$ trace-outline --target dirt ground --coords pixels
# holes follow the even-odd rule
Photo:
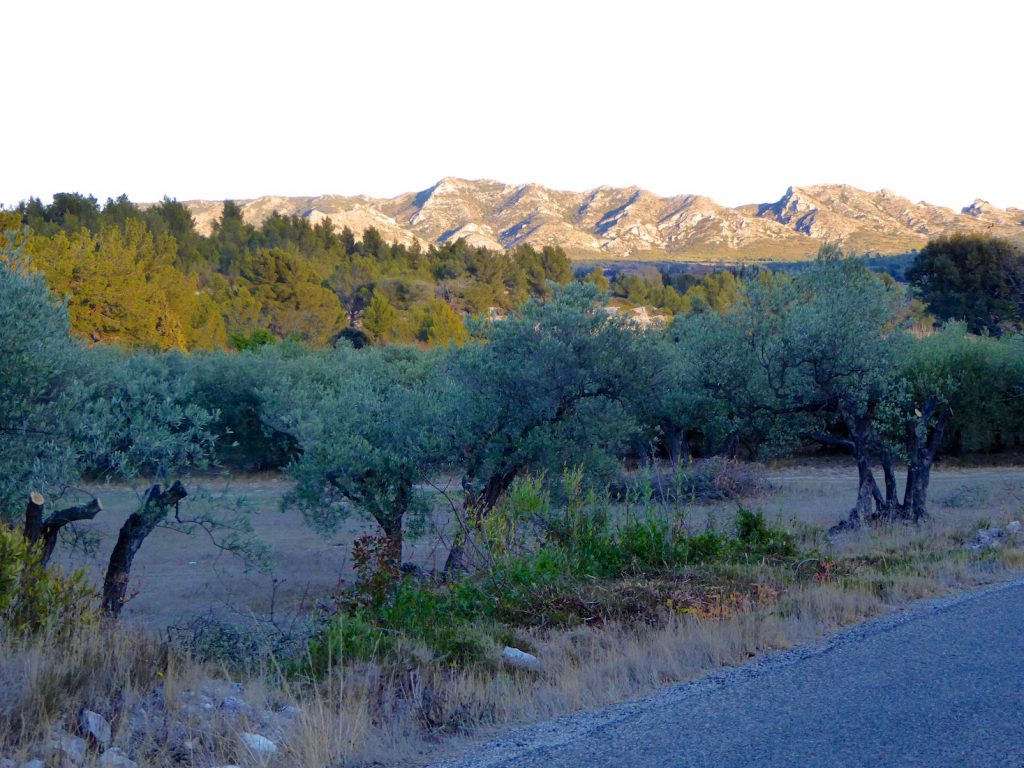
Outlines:
[[[191,536],[159,528],[143,545],[136,558],[129,594],[134,595],[123,611],[126,619],[157,630],[211,611],[224,619],[274,611],[282,616],[311,606],[353,575],[348,551],[356,536],[373,531],[373,525],[353,515],[334,536],[323,538],[307,527],[298,512],[280,512],[280,501],[288,487],[288,479],[275,475],[206,481],[207,489],[228,499],[247,498],[255,531],[270,547],[273,563],[270,571],[247,570],[241,561],[217,548],[201,531]],[[838,522],[851,506],[856,490],[856,470],[852,465],[839,462],[766,469],[771,490],[759,498],[745,500],[745,505],[785,524],[795,520],[826,527]],[[937,520],[970,522],[988,520],[997,523],[1024,515],[1024,467],[936,468],[930,492],[931,510]],[[95,554],[62,551],[60,558],[66,567],[85,567],[98,580],[122,522],[137,505],[142,488],[109,486],[91,489],[104,501],[104,512],[81,528],[100,540]],[[421,537],[407,541],[405,559],[429,569],[442,567],[447,549],[437,532],[451,529],[450,513],[440,501],[437,514]],[[686,512],[692,524],[699,525],[710,517],[720,519],[735,512],[736,502],[693,506]]]

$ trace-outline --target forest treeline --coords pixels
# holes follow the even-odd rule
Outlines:
[[[465,318],[516,309],[531,297],[546,298],[551,283],[564,284],[574,280],[570,262],[561,248],[520,246],[506,253],[470,246],[461,241],[426,247],[386,242],[373,227],[360,234],[336,229],[328,218],[314,225],[301,216],[271,215],[257,226],[245,222],[238,204],[228,201],[209,236],[199,234],[188,207],[171,199],[140,208],[123,196],[101,204],[92,196],[59,192],[48,205],[33,198],[0,215],[0,232],[23,232],[24,250],[56,295],[67,298],[73,332],[87,341],[156,350],[243,349],[277,340],[294,339],[313,347],[326,347],[343,334],[354,343],[417,343],[429,345],[465,342]],[[587,278],[628,306],[649,305],[670,316],[703,307],[722,308],[737,298],[736,281],[727,271],[701,281],[687,275],[663,275],[653,269],[643,274],[623,274],[611,285],[599,269]]]

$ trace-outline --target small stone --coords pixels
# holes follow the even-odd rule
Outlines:
[[[91,710],[84,709],[80,712],[78,722],[80,735],[85,738],[89,745],[94,750],[103,751],[110,745],[112,735],[111,726],[103,716]]]
[[[1016,536],[1020,533],[1022,529],[1022,525],[1020,521],[1014,520],[1007,525],[1005,530],[1008,534],[1012,536]]]
[[[129,758],[117,747],[109,749],[101,755],[98,761],[99,768],[138,768],[137,763]]]
[[[244,746],[256,757],[266,757],[277,753],[277,745],[271,740],[259,734],[243,732],[239,737]]]
[[[226,696],[222,701],[220,705],[220,709],[236,714],[250,714],[253,708],[245,701],[234,696]]]
[[[986,550],[996,550],[1002,548],[1002,540],[1006,534],[1003,528],[990,528],[986,529],[978,529],[973,540],[964,546],[971,551],[980,552]]]
[[[67,734],[62,733],[49,742],[49,748],[52,755],[52,761],[62,768],[69,766],[80,766],[85,762],[89,745],[84,739]]]
[[[505,647],[502,653],[502,660],[508,665],[516,668],[534,671],[539,671],[541,667],[540,660],[535,656],[516,648],[510,647]]]

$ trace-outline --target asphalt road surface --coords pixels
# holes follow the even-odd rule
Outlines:
[[[820,642],[663,690],[646,699],[520,729],[447,765],[453,768],[509,768],[696,767],[732,768],[902,766],[950,768],[1024,766],[1024,580],[918,604],[907,610],[853,627]]]

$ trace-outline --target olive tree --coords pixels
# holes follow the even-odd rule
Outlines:
[[[92,394],[88,382],[88,352],[70,337],[70,320],[66,307],[51,294],[42,276],[32,270],[30,263],[21,256],[20,233],[9,232],[0,237],[0,429],[0,521],[14,522],[24,513],[23,531],[28,543],[41,545],[40,562],[44,566],[54,551],[60,533],[68,525],[95,517],[103,507],[97,499],[46,512],[46,506],[64,497],[80,475],[86,453],[79,437],[83,408]]]
[[[96,348],[90,352],[89,400],[81,409],[77,436],[89,474],[100,480],[139,483],[139,503],[121,527],[104,575],[103,608],[108,615],[118,616],[124,604],[133,560],[145,540],[158,528],[166,527],[189,533],[199,529],[208,532],[218,545],[238,553],[259,557],[262,551],[249,540],[250,527],[244,515],[228,516],[201,511],[183,514],[180,506],[189,494],[185,485],[191,472],[211,468],[216,437],[212,427],[216,414],[196,404],[184,357]]]
[[[914,342],[908,349],[895,386],[881,408],[877,428],[886,487],[895,486],[893,457],[905,463],[907,474],[903,498],[889,501],[897,516],[919,521],[927,516],[927,501],[931,470],[951,431],[956,433],[960,441],[969,446],[984,432],[991,439],[1000,440],[999,433],[1008,438],[1018,432],[1024,417],[1024,360],[1018,340],[976,336],[968,333],[965,324],[952,324],[937,334]]]
[[[31,543],[41,542],[43,564],[51,557],[60,534],[68,525],[94,518],[102,509],[100,498],[79,488],[81,477],[88,472],[91,480],[142,481],[139,506],[122,526],[105,573],[102,605],[108,614],[117,615],[123,606],[132,562],[143,541],[155,528],[165,524],[187,532],[203,528],[228,549],[259,554],[244,534],[249,533],[245,518],[217,516],[204,512],[182,517],[178,505],[187,495],[183,481],[190,470],[209,466],[215,439],[210,427],[214,414],[192,403],[193,394],[180,359],[143,353],[129,354],[105,348],[84,349],[71,339],[67,309],[53,298],[41,276],[35,275],[12,248],[0,260],[0,450],[0,512],[10,521],[24,509],[24,534]],[[59,498],[90,496],[89,500],[44,514],[46,505]]]
[[[52,495],[77,478],[79,452],[74,440],[72,427],[84,396],[79,380],[84,350],[70,337],[70,324],[66,307],[50,293],[42,276],[31,271],[16,248],[7,246],[0,253],[0,518],[10,521],[20,516],[30,493]]]
[[[716,403],[713,423],[735,443],[744,440],[755,447],[766,441],[775,448],[790,448],[803,438],[850,450],[859,469],[858,497],[851,519],[857,519],[873,507],[890,510],[892,500],[880,491],[870,464],[879,442],[875,425],[879,404],[885,401],[900,369],[906,341],[896,325],[904,295],[896,285],[867,271],[857,259],[821,258],[808,269],[792,277],[764,274],[745,280],[740,301],[723,314],[706,313],[677,320],[671,332],[684,362],[681,388],[697,390]]]
[[[789,447],[804,439],[850,451],[858,468],[858,494],[846,525],[897,519],[918,521],[927,516],[927,494],[931,468],[954,418],[961,433],[1000,416],[1011,424],[1022,370],[1016,344],[966,335],[963,325],[919,340],[901,330],[906,304],[905,294],[892,280],[869,273],[858,260],[827,258],[791,278],[761,277],[745,282],[742,301],[726,313],[678,320],[672,331],[685,365],[681,388],[697,388],[718,403],[719,421],[735,434],[753,435]],[[896,464],[905,463],[907,471],[902,497],[898,489]],[[875,465],[881,465],[884,487],[876,481]]]
[[[653,377],[659,368],[641,328],[603,307],[598,289],[590,283],[553,287],[549,301],[530,300],[511,318],[477,325],[475,341],[451,352],[446,369],[448,415],[440,425],[448,431],[453,461],[462,474],[464,520],[470,528],[480,523],[522,472],[559,473],[565,467],[581,467],[594,482],[606,481],[619,466],[620,457],[643,427],[641,403],[651,396]],[[461,548],[455,545],[447,567],[460,567]]]
[[[263,417],[271,427],[295,438],[301,453],[288,469],[296,484],[285,500],[285,506],[299,509],[315,529],[330,534],[353,510],[368,516],[378,523],[387,543],[389,561],[394,570],[401,564],[404,527],[421,521],[430,508],[422,486],[444,461],[438,393],[435,379],[437,354],[401,347],[353,349],[344,345],[333,352],[283,355],[276,349],[261,356],[275,370],[274,380],[260,391]]]

